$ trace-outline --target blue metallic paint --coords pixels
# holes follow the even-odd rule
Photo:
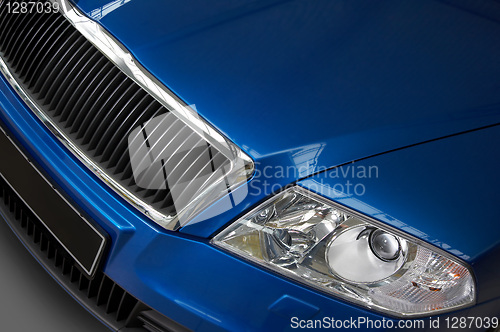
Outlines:
[[[334,166],[381,152],[478,127],[500,122],[499,102],[500,50],[500,24],[472,13],[437,1],[372,1],[368,2],[336,1],[218,1],[216,5],[203,1],[174,1],[132,0],[100,19],[100,23],[129,48],[142,64],[189,104],[196,104],[198,111],[256,159],[264,163],[270,158],[280,158],[280,164],[294,166],[292,154],[310,145],[323,144],[324,149],[305,176],[324,166]],[[103,5],[103,1],[78,1],[78,6],[87,13]]]
[[[248,263],[240,260],[210,245],[205,241],[155,229],[137,213],[123,205],[87,173],[46,131],[5,85],[3,79],[0,86],[0,114],[2,120],[33,156],[42,156],[35,159],[62,188],[73,193],[72,198],[77,202],[112,235],[113,248],[104,269],[106,273],[136,297],[172,318],[190,328],[202,331],[229,330],[278,330],[290,330],[290,317],[283,316],[283,312],[296,312],[297,308],[293,302],[279,312],[267,309],[285,295],[295,298],[321,310],[316,315],[298,316],[302,319],[320,319],[325,316],[333,316],[337,319],[349,319],[353,317],[366,317],[372,320],[388,318],[329,297]],[[479,306],[461,311],[462,316],[486,314],[500,301],[496,300],[487,306]],[[108,198],[88,201],[95,194]],[[109,218],[116,214],[116,219]]]
[[[132,0],[101,18],[101,23],[130,48],[142,64],[189,103],[195,103],[199,111],[252,156],[261,172],[268,166],[298,167],[303,171],[274,180],[273,184],[284,186],[312,174],[323,167],[331,167],[386,151],[500,122],[500,81],[500,25],[438,2],[370,2],[362,5],[347,1],[253,1],[206,3],[138,1]],[[291,322],[282,312],[294,312],[295,301],[279,313],[267,309],[285,295],[321,309],[312,318],[331,316],[340,319],[362,316],[380,320],[382,316],[330,297],[236,258],[208,244],[206,238],[266,197],[260,184],[248,186],[249,194],[242,204],[205,222],[193,222],[177,233],[167,232],[156,227],[104,186],[51,136],[0,77],[0,119],[36,162],[62,190],[112,236],[112,248],[104,269],[108,275],[142,301],[190,328],[202,330],[283,329]],[[478,282],[480,305],[459,312],[462,316],[498,315],[500,289],[495,284],[500,271],[487,262],[499,251],[498,224],[489,221],[488,228],[481,228],[477,215],[484,216],[485,220],[496,220],[499,211],[493,199],[499,179],[496,173],[498,162],[491,148],[500,138],[500,127],[493,127],[358,161],[355,165],[377,165],[380,171],[378,179],[365,179],[366,193],[361,199],[365,205],[334,195],[331,190],[339,180],[329,176],[334,170],[300,181],[301,185],[411,233],[462,257],[474,267]],[[104,4],[102,0],[78,1],[78,6],[88,13]],[[425,17],[417,30],[412,24]],[[302,20],[304,9],[309,13],[307,22]],[[265,33],[269,24],[274,27],[273,33]],[[398,220],[414,227],[406,230]]]
[[[0,78],[0,119],[11,133],[58,186],[67,194],[112,236],[112,248],[104,267],[105,273],[139,299],[187,327],[204,331],[212,331],[220,329],[237,330],[243,328],[281,328],[289,324],[288,319],[270,312],[266,309],[285,294],[301,299],[323,308],[324,312],[335,312],[336,317],[344,316],[348,318],[355,313],[375,319],[380,316],[361,309],[347,305],[237,259],[209,245],[203,240],[194,240],[182,235],[159,231],[134,210],[123,205],[107,188],[103,186],[66,151],[60,145],[17,98],[1,76]],[[232,304],[236,299],[240,303],[251,301],[252,305],[242,311]],[[230,298],[221,294],[231,294]],[[250,287],[241,287],[243,283]]]
[[[175,1],[131,0],[99,19],[101,24],[126,45],[144,66],[189,104],[195,104],[200,113],[254,158],[258,172],[276,165],[295,168],[293,175],[272,180],[283,186],[323,169],[394,149],[500,122],[500,61],[500,17],[485,19],[485,15],[499,9],[499,4],[478,2],[479,13],[468,8],[437,1],[374,1],[362,3],[349,1],[219,1],[216,5],[202,1]],[[180,230],[197,236],[210,236],[229,220],[225,214],[206,223],[194,223]],[[85,0],[77,4],[87,14],[103,6],[103,1]],[[235,209],[240,213],[265,196],[255,195],[257,199],[244,202]],[[311,148],[318,148],[310,159],[296,157]]]
[[[62,148],[60,144],[18,99],[0,75],[0,119],[33,159],[56,184],[64,192],[110,234],[112,242],[110,254],[104,266],[104,272],[139,299],[187,327],[201,331],[230,330],[269,328],[282,328],[289,325],[289,319],[268,311],[268,307],[285,294],[308,302],[323,309],[325,313],[335,312],[336,317],[344,316],[348,318],[355,313],[375,319],[381,317],[376,314],[345,304],[244,262],[207,244],[206,240],[190,238],[186,235],[159,230],[134,209],[123,204],[113,192],[104,186],[69,153]],[[236,300],[240,303],[251,300],[252,305],[243,311],[231,304]],[[243,283],[252,287],[240,287]],[[231,294],[230,298],[220,294]],[[263,295],[256,299],[255,294]],[[272,291],[267,290],[271,285]]]

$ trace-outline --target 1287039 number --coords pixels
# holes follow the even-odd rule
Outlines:
[[[491,328],[495,329],[499,327],[499,318],[497,317],[448,317],[445,318],[446,324],[447,329],[487,329]]]
[[[59,11],[59,2],[41,2],[29,1],[27,2],[8,2],[6,5],[8,13],[16,14],[39,13],[37,14],[46,13],[55,13]]]

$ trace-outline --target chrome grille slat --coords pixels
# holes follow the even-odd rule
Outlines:
[[[176,177],[178,179],[177,182],[182,182],[182,180],[186,175],[188,172],[192,167],[188,167],[190,166],[186,167],[184,171],[180,176]],[[191,164],[194,168],[194,165],[204,157],[203,153],[200,153],[196,158]],[[180,162],[171,172],[175,178],[175,173],[181,164]],[[217,154],[221,154],[217,150],[216,154],[215,154],[212,156],[210,161],[212,161]],[[169,194],[171,198],[172,193],[170,191]],[[206,148],[210,149],[210,145]],[[187,153],[186,156],[184,157],[187,157]],[[201,173],[201,168],[200,171]]]
[[[217,172],[213,172],[203,183],[201,186],[197,183],[193,182],[187,184],[182,190],[176,198],[177,201],[183,202],[190,196],[194,196],[199,191],[199,188],[202,188],[212,180],[213,178],[218,176]],[[197,178],[203,171],[203,169],[200,169],[194,178]],[[192,187],[196,185],[196,189]],[[198,190],[198,191],[193,191],[193,189]],[[206,165],[207,168],[210,165]],[[187,197],[185,196],[188,195]]]
[[[183,146],[188,146],[188,149],[185,149],[186,153],[184,153],[181,159],[173,164],[172,167],[170,166],[172,158],[167,159],[165,162],[165,166],[169,174],[173,178],[178,180],[174,182],[174,185],[180,181],[180,177],[176,176],[179,169],[186,168],[186,171],[192,163],[187,163],[186,165],[186,160],[189,160],[188,156],[192,154],[196,154],[196,160],[202,157],[204,153],[199,153],[192,147],[197,147],[201,144],[208,145],[203,139],[199,139],[193,144],[189,148],[189,140],[193,138],[190,136],[186,141],[179,146],[179,148]]]
[[[48,91],[48,95],[50,95],[50,99],[48,110],[53,111],[55,110],[56,106],[63,96],[66,89],[71,90],[70,88],[71,86],[68,81],[73,77],[76,70],[81,71],[85,66],[92,58],[96,56],[95,50],[91,47],[90,43],[86,43],[82,46],[87,48],[86,49],[85,53],[80,57],[73,56],[74,60],[76,57],[76,64],[72,66],[68,63],[64,68],[68,70],[65,75],[61,73],[57,79],[62,81],[58,84],[54,84],[51,90]],[[55,116],[59,115],[54,113],[54,117]]]
[[[34,36],[34,40],[36,40],[36,43],[33,47],[29,46],[32,50],[28,55],[28,57],[25,61],[25,65],[29,63],[29,67],[27,67],[26,71],[21,70],[20,75],[21,78],[24,77],[23,83],[29,83],[28,88],[29,90],[32,86],[31,78],[36,74],[48,55],[48,50],[56,43],[52,43],[53,37],[57,43],[62,37],[70,28],[63,19],[59,19],[59,25],[52,31],[50,33],[49,37],[45,40],[45,33],[49,33],[51,26],[50,26],[44,31],[46,27],[41,26],[42,34],[37,41],[38,37]],[[37,49],[38,43],[43,40],[44,44]],[[40,53],[42,56],[40,59]],[[33,66],[36,64],[35,68]],[[32,52],[36,51],[36,53]]]
[[[66,108],[68,115],[67,127],[71,128],[70,134],[72,134],[77,132],[85,116],[89,110],[86,106],[89,107],[93,97],[100,92],[96,88],[118,76],[120,71],[109,63],[106,63],[95,76],[87,76],[91,78],[91,83],[78,85],[83,87],[83,92],[74,96],[79,98],[73,103],[71,98],[66,105],[61,106]],[[87,77],[85,77],[82,83],[86,81]],[[62,114],[66,113],[63,109]],[[106,60],[100,58],[104,61]]]
[[[215,153],[213,153],[209,163],[204,164],[204,166],[200,168],[194,176],[194,178],[198,178],[205,169],[206,168],[210,168],[213,170],[219,169],[215,167],[215,165],[220,163],[222,166],[223,162],[218,161],[217,163],[218,158],[223,156],[218,152]],[[210,177],[216,175],[215,171],[208,177],[202,185],[203,186],[210,181]],[[189,184],[185,187],[185,191],[189,190],[191,185],[194,185],[194,182],[193,184]],[[190,167],[189,171],[196,171],[195,169],[191,168]],[[220,170],[224,173],[224,169],[221,166]],[[180,196],[185,193],[183,191]],[[211,147],[209,147],[210,151]]]
[[[163,175],[162,173],[165,173],[169,175],[169,177],[172,176],[171,172],[169,167],[172,159],[178,155],[179,150],[184,146],[188,145],[189,141],[195,133],[191,131],[190,133],[180,130],[170,142],[172,142],[177,138],[182,141],[178,144],[167,144],[153,161],[154,162],[160,162],[162,165],[153,176],[150,182],[147,187],[151,187],[152,182],[154,179]],[[177,146],[174,151],[170,152],[167,160],[164,160],[162,156],[163,156],[164,152],[168,146]],[[157,198],[153,198],[153,203],[157,203]],[[187,136],[181,138],[180,134],[187,135]],[[167,181],[167,177],[168,176],[164,175],[165,181]],[[182,161],[182,160],[177,162],[179,165]],[[201,139],[197,140],[200,141]]]
[[[53,96],[53,90],[58,86],[60,86],[60,80],[66,76],[67,72],[72,65],[74,60],[81,58],[80,52],[85,51],[85,46],[89,47],[85,39],[80,35],[67,50],[55,63],[51,72],[47,77],[46,81],[41,88],[39,97],[44,100],[44,105],[50,104]]]
[[[7,11],[7,7],[6,3],[7,3],[6,1],[2,1],[1,3],[0,1],[0,17],[4,17],[5,12]],[[4,27],[6,24],[6,22],[4,21],[0,21],[0,31],[1,31],[4,31]],[[1,32],[0,32],[0,38],[2,34]]]
[[[47,62],[44,66],[40,66],[35,70],[34,75],[34,80],[28,88],[32,87],[35,94],[40,92],[39,99],[44,99],[44,95],[41,90],[47,86],[46,82],[50,82],[51,75],[56,72],[57,65],[61,62],[63,57],[71,50],[70,48],[78,39],[78,35],[77,31],[72,31],[69,28],[68,32],[70,35],[66,37],[64,33],[59,37],[62,41],[62,44],[56,48],[51,48],[47,54]]]
[[[121,173],[125,169],[128,158],[127,158],[125,153],[119,153],[121,150],[126,151],[128,144],[128,136],[124,134],[120,135],[119,142],[115,146],[117,147],[112,149],[112,145],[108,146],[111,154],[109,158],[109,163],[110,167],[116,167],[117,173]],[[132,120],[131,116],[128,120],[133,123],[130,124],[126,121],[120,124],[119,128],[115,134],[116,136],[120,132],[124,131],[128,132],[130,128],[134,128],[138,126],[142,117],[143,119],[145,114],[151,114],[151,117],[156,116],[162,109],[160,105],[151,96],[147,95],[147,99],[150,101],[143,108],[142,114],[138,116],[136,115]],[[131,114],[136,114],[137,110],[141,105],[139,102],[131,112]],[[113,137],[112,140],[116,140],[116,137]]]
[[[213,154],[212,158],[210,160],[210,164],[206,164],[205,168],[206,167],[212,167],[213,169],[217,169],[224,173],[225,171],[223,166],[225,166],[227,161],[221,153],[217,151],[217,152]],[[200,188],[201,188],[211,181],[211,178],[217,174],[214,172],[200,185],[198,185],[194,194],[195,195],[199,192]],[[202,173],[204,169],[202,167],[194,177],[195,178],[199,177],[201,173]],[[191,183],[186,186],[185,191],[186,191],[191,188],[194,184],[195,183]],[[221,165],[219,168],[215,168],[215,165]]]
[[[182,127],[177,131],[174,136],[169,139],[168,143],[164,145],[164,146],[157,155],[152,161],[152,163],[156,163],[161,162],[163,165],[155,174],[152,178],[152,181],[148,182],[147,189],[151,186],[152,182],[159,174],[165,170],[165,165],[169,163],[172,158],[176,155],[183,144],[193,133],[191,132],[184,131]],[[162,162],[162,157],[164,153],[169,147],[174,147],[174,149],[169,155],[167,160]],[[162,142],[161,139],[166,135],[162,135],[160,139],[158,139],[158,143]],[[150,149],[153,150],[155,146],[159,145],[157,144]]]
[[[119,119],[122,114],[126,111],[126,107],[142,90],[136,85],[131,82],[129,86],[121,95],[117,96],[113,104],[109,109],[112,110],[116,109],[120,111],[118,111],[113,113],[109,112],[103,112],[104,117],[100,118],[96,117],[95,121],[97,122],[93,128],[92,132],[92,136],[90,136],[89,143],[91,148],[96,150],[95,156],[101,155],[104,148],[103,144],[107,136],[105,128],[112,125],[113,121]],[[107,131],[108,136],[111,132]],[[101,148],[99,150],[99,144]]]
[[[13,54],[11,54],[12,59],[13,59],[17,60],[12,64],[13,68],[16,68],[18,63],[16,62],[20,59],[19,58],[18,56],[19,52],[24,51],[26,47],[26,43],[29,43],[29,39],[28,37],[32,32],[35,29],[39,29],[39,24],[41,24],[44,22],[43,17],[42,15],[32,15],[35,20],[33,23],[29,22],[28,23],[30,24],[30,28],[27,32],[26,34],[21,34],[18,36],[22,37],[22,42],[14,47],[18,50]]]
[[[177,180],[176,184],[188,181],[186,178],[187,175],[192,168],[196,168],[197,163],[201,161],[204,164],[199,166],[199,174],[197,173],[194,178],[196,179],[202,172],[204,167],[209,166],[207,165],[212,164],[214,156],[211,155],[210,150],[211,149],[210,145],[205,142],[204,152],[198,153],[194,157],[192,153],[187,153],[179,164],[174,167],[171,172],[173,177]],[[178,176],[176,171],[182,170],[182,167],[178,167],[184,164],[185,169]],[[203,161],[202,160],[203,158],[207,158],[207,154],[208,152],[209,162]],[[189,156],[196,159],[192,159],[186,158]],[[214,170],[217,168],[213,167],[211,168]]]
[[[100,52],[92,48],[93,54],[91,57],[75,75],[68,75],[67,79],[71,81],[67,85],[61,86],[62,90],[62,95],[60,98],[56,98],[57,104],[53,107],[54,111],[54,116],[61,116],[61,121],[68,121],[71,113],[72,107],[67,107],[67,105],[74,105],[76,101],[74,98],[81,96],[81,88],[85,86],[85,82],[89,79],[96,78],[103,69],[105,63],[105,59],[99,56]],[[99,69],[99,64],[100,62],[103,66],[100,66],[100,70],[93,76],[94,71]],[[80,74],[85,73],[83,79],[79,80]]]
[[[20,35],[20,30],[22,30],[26,27],[24,22],[33,16],[27,15],[18,15],[17,19],[13,21],[12,25],[13,31],[9,32],[7,32],[7,37],[5,43],[6,45],[5,50],[6,48],[6,53],[11,53],[12,48],[14,45],[16,40],[18,40],[21,34]]]
[[[23,42],[18,49],[12,56],[13,63],[12,64],[12,68],[19,69],[18,65],[26,63],[22,60],[27,56],[33,52],[33,41],[35,36],[40,32],[42,27],[50,22],[47,21],[43,15],[36,15],[39,17],[33,25],[31,30],[26,33]],[[36,41],[40,43],[40,40]],[[27,54],[28,49],[29,47],[29,51]],[[19,56],[19,51],[21,53]],[[0,46],[1,48],[1,41]]]
[[[18,57],[16,52],[13,61],[13,66],[14,70],[18,71],[18,66],[22,65],[20,72],[20,77],[23,77],[25,70],[27,64],[30,64],[29,60],[34,51],[38,44],[44,42],[40,37],[44,36],[52,26],[56,24],[56,21],[48,21],[44,15],[40,15],[39,25],[36,26],[36,29],[33,33],[31,32],[25,36],[27,37],[25,42],[19,50],[23,52]],[[60,21],[61,26],[64,21]],[[45,26],[48,29],[44,29]]]
[[[169,115],[174,120],[172,121],[171,121],[169,126],[165,129],[164,129],[163,133],[160,137],[160,138],[156,143],[151,146],[151,149],[154,149],[159,142],[171,129],[171,128],[175,127],[174,125],[178,123],[180,120],[176,118],[172,115],[169,113],[162,122],[161,122],[153,129],[151,133],[154,133],[160,126],[163,122],[163,121],[167,120]],[[132,171],[132,164],[130,163],[130,159],[135,159],[138,157],[139,151],[138,149],[136,152],[132,154],[125,169],[125,171],[129,170]],[[143,132],[139,131],[138,132],[131,140],[132,142],[135,141],[141,137],[142,133]],[[143,128],[143,126],[140,127]]]
[[[113,144],[113,139],[117,134],[123,128],[122,124],[127,122],[125,121],[132,116],[131,108],[135,105],[139,105],[146,99],[147,95],[142,89],[135,87],[135,91],[131,97],[127,100],[123,99],[119,112],[114,117],[106,119],[106,122],[103,121],[100,126],[96,131],[97,135],[94,136],[96,147],[96,153],[102,156],[101,162],[107,162],[109,159],[109,153],[105,153],[106,151],[110,151],[112,147],[117,148]],[[105,130],[106,127],[116,128],[114,132]],[[121,134],[126,135],[126,131]],[[101,130],[102,134],[98,134]]]
[[[112,105],[119,101],[121,97],[127,93],[132,87],[132,82],[123,75],[121,75],[116,82],[119,84],[113,88],[112,92],[106,95],[102,95],[102,98],[98,99],[92,108],[92,116],[88,116],[86,119],[87,121],[83,123],[79,137],[83,139],[83,144],[90,144],[91,139],[94,137],[94,132],[99,124],[107,114],[113,110]],[[91,145],[88,147],[91,151],[95,149],[95,146]]]
[[[11,21],[13,21],[17,18],[16,15],[9,15],[5,20],[5,25],[1,27],[2,31],[0,35],[0,43],[4,44],[7,39],[9,35],[9,32],[12,30],[13,26],[11,23]],[[6,10],[5,10],[3,14],[5,14]],[[6,47],[5,45],[3,48]]]
[[[101,81],[97,81],[97,85],[90,91],[90,96],[85,101],[81,108],[74,108],[79,113],[75,121],[73,131],[78,139],[82,138],[86,131],[88,124],[91,120],[94,113],[100,110],[99,106],[99,102],[106,98],[107,89],[112,89],[114,84],[117,84],[124,79],[124,75],[116,68],[112,68],[109,73],[113,72],[114,76],[107,76]],[[90,87],[85,91],[85,92],[89,91]]]
[[[5,41],[6,45],[6,52],[10,52],[19,38],[22,34],[23,33],[20,32],[30,26],[26,24],[31,20],[29,19],[33,19],[37,15],[20,15],[19,14],[20,18],[14,22],[12,22],[12,26],[14,26],[14,30],[11,33],[7,32],[7,36],[8,38],[10,33],[10,39]]]
[[[153,104],[153,99],[145,91],[139,90],[139,97],[142,93],[142,96],[138,102],[134,104],[131,103],[132,100],[123,108],[129,112],[121,112],[124,118],[115,125],[115,122],[119,120],[117,116],[109,126],[117,128],[109,139],[109,144],[102,147],[103,160],[110,161],[109,167],[113,167],[117,164],[113,162],[112,156],[114,151],[123,150],[121,142],[124,142],[128,128],[136,126],[130,126],[129,122],[134,120],[136,113],[138,109],[147,108],[149,104]],[[140,119],[135,119],[137,121]],[[124,148],[126,149],[126,145]]]
[[[117,156],[114,158],[119,158],[116,164],[117,173],[124,173],[120,180],[125,180],[128,175],[133,171],[129,168],[130,164],[130,158],[126,154],[122,154]],[[161,114],[165,111],[164,107],[155,100],[153,100],[153,103],[147,106],[145,110],[141,115],[134,123],[131,127],[134,128],[140,123],[140,118],[145,118],[148,113],[148,111],[151,112],[151,118],[155,117]],[[127,136],[124,136],[120,142],[121,146],[127,144]]]

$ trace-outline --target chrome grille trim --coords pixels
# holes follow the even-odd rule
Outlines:
[[[235,165],[241,170],[236,177],[243,180],[233,184],[228,190],[232,190],[247,181],[253,173],[254,167],[252,159],[199,116],[196,111],[177,97],[135,60],[131,54],[112,36],[98,24],[85,16],[67,0],[50,0],[58,3],[62,14],[82,35],[113,63],[115,67],[110,68],[109,75],[116,68],[123,73],[157,101],[185,125],[195,132],[230,161],[230,171],[235,169]],[[180,216],[183,211],[179,211],[174,215],[166,215],[159,212],[112,178],[106,171],[93,160],[65,133],[58,126],[37,104],[10,71],[9,66],[0,56],[0,70],[21,98],[35,114],[56,137],[81,161],[95,174],[140,211],[166,229],[175,230],[184,225],[190,219],[185,219],[180,224]],[[42,94],[53,93],[54,98],[49,103],[55,103],[56,112],[61,111],[59,102],[56,97],[60,94],[60,87],[52,86],[43,86],[42,82],[36,78],[33,83],[35,88],[42,89]],[[50,39],[61,26],[55,21],[50,24],[56,29],[42,29],[42,35],[50,34]],[[26,63],[22,65],[21,73],[34,75],[39,71],[38,66],[31,72],[33,64],[26,67]],[[72,34],[72,40],[63,42],[74,45],[79,42],[79,37]],[[221,181],[206,187],[204,193],[214,189]],[[203,195],[199,195],[191,205],[195,206],[203,199]],[[21,45],[26,41],[19,36],[13,43],[17,44],[21,39]],[[57,74],[50,72],[49,76],[60,79]],[[68,99],[72,101],[79,96],[72,96]],[[109,154],[114,155],[113,151],[106,149]],[[93,53],[88,49],[84,54]],[[147,108],[151,107],[153,103],[149,102]],[[136,97],[137,91],[129,101]],[[185,196],[185,189],[180,195]],[[11,47],[12,39],[7,47]],[[78,49],[85,48],[83,44]],[[144,101],[145,95],[140,102]],[[39,38],[37,43],[43,39]],[[90,56],[92,59],[96,54]]]
[[[252,164],[252,159],[202,119],[200,117],[197,112],[166,88],[139,63],[133,57],[118,41],[96,22],[91,20],[82,14],[68,0],[55,0],[59,3],[63,14],[76,29],[83,35],[119,68],[124,73],[159,101],[171,112],[193,130],[203,137],[211,144],[217,147],[227,158],[232,159],[235,155]]]

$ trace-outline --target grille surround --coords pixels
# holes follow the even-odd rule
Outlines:
[[[176,201],[171,194],[171,190],[165,194],[160,190],[152,191],[147,188],[131,189],[135,183],[127,184],[118,180],[116,174],[110,174],[110,170],[103,166],[96,158],[111,158],[120,168],[127,157],[132,158],[132,152],[129,157],[124,154],[120,156],[104,143],[105,139],[117,139],[122,133],[107,133],[105,123],[130,120],[126,111],[118,113],[118,120],[113,119],[100,109],[94,110],[94,114],[82,116],[73,114],[76,107],[85,107],[88,102],[77,97],[75,92],[69,95],[61,88],[60,83],[65,83],[64,75],[55,73],[53,68],[21,64],[18,58],[9,59],[9,54],[4,58],[0,52],[0,70],[22,99],[53,134],[96,175],[140,211],[159,225],[170,230],[176,230],[183,226],[210,204],[245,183],[253,174],[254,166],[252,159],[198,115],[195,110],[182,101],[143,68],[119,42],[98,24],[85,16],[67,0],[57,0],[62,16],[72,27],[57,18],[51,25],[57,31],[66,32],[66,39],[53,32],[49,37],[54,39],[59,48],[56,53],[68,54],[75,50],[74,55],[69,58],[73,63],[60,66],[63,70],[82,70],[91,61],[96,62],[92,70],[97,71],[97,63],[106,62],[98,73],[99,85],[114,84],[120,96],[103,101],[102,107],[111,107],[137,102],[134,111],[141,105],[153,115],[172,114],[179,120],[179,124],[185,132],[195,134],[207,147],[213,173],[203,184],[202,188],[196,188],[196,181],[189,185],[185,171],[180,173],[186,185],[179,196],[184,199]],[[54,117],[59,117],[68,123],[82,120],[90,129],[85,133],[76,132],[81,141],[77,142],[70,132],[61,127]],[[10,40],[4,48],[3,53],[26,42],[20,36]],[[25,17],[16,19],[20,21],[34,22],[34,30],[42,19]],[[88,150],[82,149],[82,141],[98,152],[97,157],[90,155]],[[88,73],[83,82],[70,81],[69,87],[79,86],[91,79]],[[186,165],[189,160],[200,163],[200,158],[184,156],[181,160]],[[42,62],[62,62],[53,54],[49,61],[44,58]],[[75,103],[70,112],[63,105]],[[131,161],[123,172],[130,174]],[[139,119],[135,119],[134,125],[145,125]],[[45,108],[53,109],[54,115],[50,116]],[[194,170],[189,172],[199,176],[201,171]],[[0,17],[6,6],[0,5]],[[29,58],[32,54],[22,54],[21,58]],[[22,67],[17,75],[13,69],[17,67]],[[214,157],[211,149],[221,153]],[[122,137],[120,144],[127,144]],[[177,152],[178,148],[174,146],[171,150]],[[98,115],[97,119],[92,119],[92,115]],[[40,106],[40,99],[46,104]],[[95,129],[99,135],[92,135]],[[24,84],[19,79],[24,76]],[[216,172],[223,175],[213,176]],[[51,79],[51,84],[44,84]]]

